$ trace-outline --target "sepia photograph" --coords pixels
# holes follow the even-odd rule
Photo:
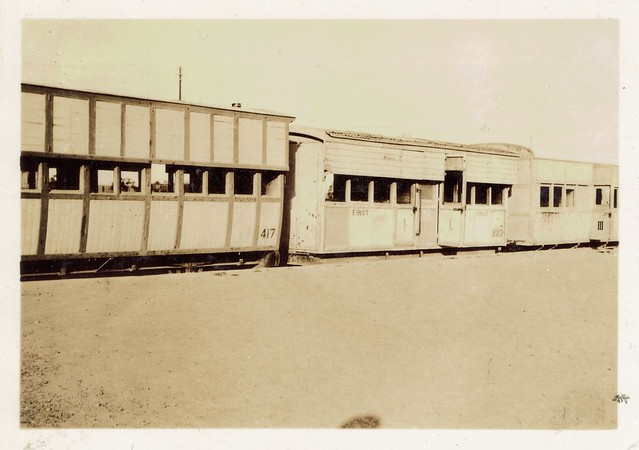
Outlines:
[[[585,431],[608,437],[628,425],[621,416],[636,400],[619,367],[627,347],[622,320],[620,255],[626,244],[619,210],[637,202],[623,192],[622,127],[623,58],[620,20],[614,18],[334,19],[229,18],[205,19],[33,18],[20,20],[19,83],[8,87],[18,99],[15,159],[21,174],[16,210],[19,268],[16,283],[17,416],[22,448],[88,448],[88,432],[119,432],[118,448],[192,448],[181,440],[159,447],[139,441],[153,432],[211,431],[215,448],[230,448],[234,436],[215,432],[292,431],[286,448],[298,448],[314,432],[331,432],[332,439],[362,439],[371,448],[385,448],[396,440],[375,442],[380,432],[515,432],[540,432],[565,448]],[[639,438],[614,440],[613,448],[631,448]],[[460,438],[449,447],[481,448]]]

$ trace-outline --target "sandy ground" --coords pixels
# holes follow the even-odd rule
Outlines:
[[[360,415],[384,428],[524,428],[547,429],[615,428],[617,420],[617,404],[611,400],[617,389],[617,256],[590,248],[496,255],[412,258],[332,263],[312,266],[135,277],[22,282],[22,349],[21,422],[25,427],[186,427],[193,428],[238,427],[337,428]]]

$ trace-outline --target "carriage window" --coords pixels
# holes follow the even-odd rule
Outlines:
[[[253,195],[253,177],[254,173],[250,171],[243,170],[239,170],[235,172],[234,187],[234,193],[237,195]]]
[[[208,194],[219,194],[223,195],[226,194],[226,177],[227,173],[225,170],[215,169],[208,169]]]
[[[279,182],[280,178],[278,173],[274,172],[263,172],[261,178],[261,195],[264,196],[275,197],[279,196]]]
[[[347,178],[343,175],[339,175],[335,174],[333,180],[333,184],[328,190],[326,196],[326,200],[330,201],[339,202],[345,202],[346,184]]]
[[[151,169],[151,183],[152,193],[171,193],[175,192],[175,172],[173,169],[169,170],[168,166],[161,164],[152,164]]]
[[[116,170],[119,164],[113,162],[99,161],[92,161],[88,164],[90,191],[91,193],[108,194],[116,193],[115,186],[119,187],[119,193],[138,193],[144,191],[144,186],[143,177],[145,166],[141,165],[132,165],[128,164],[120,167],[120,171]]]
[[[423,200],[435,200],[436,198],[436,185],[434,184],[420,184],[419,188],[420,190],[420,199]]]
[[[562,201],[563,187],[559,186],[554,186],[553,191],[553,205],[554,207],[558,207],[562,206]]]
[[[368,195],[369,179],[362,177],[351,177],[351,201],[358,202],[368,202]]]
[[[598,205],[602,205],[603,193],[603,192],[602,188],[596,188],[595,195],[595,204]]]
[[[502,185],[493,185],[491,191],[491,204],[494,205],[499,205],[503,204],[503,198],[504,186]]]
[[[80,172],[80,163],[73,161],[53,161],[49,163],[49,171],[48,175],[49,179],[49,190],[79,190]]]
[[[397,180],[397,204],[412,204],[411,193],[411,189],[414,181],[404,180]]]
[[[141,192],[141,177],[141,170],[128,170],[123,168],[120,173],[120,192],[124,193]]]
[[[488,204],[488,185],[484,184],[475,184],[475,204],[484,205]]]
[[[95,193],[114,193],[114,172],[113,167],[101,167],[96,168],[92,167],[92,170],[90,176],[90,192]]]
[[[601,206],[608,207],[609,205],[610,199],[609,198],[610,194],[609,187],[599,187],[595,189],[595,204],[599,206]]]
[[[575,189],[573,188],[567,188],[566,191],[566,207],[571,207],[569,208],[575,207]]]
[[[21,168],[21,190],[33,190],[37,189],[38,181],[38,162],[26,160],[22,158],[20,162]]]
[[[392,181],[388,179],[380,179],[374,179],[374,202],[379,203],[390,203],[390,194]]]
[[[202,185],[203,175],[206,169],[192,167],[184,168],[184,193],[202,194]]]
[[[446,171],[445,175],[444,184],[444,203],[461,203],[462,199],[462,171]]]
[[[549,207],[550,187],[548,186],[540,186],[540,207]]]

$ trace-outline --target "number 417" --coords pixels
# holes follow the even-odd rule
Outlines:
[[[261,237],[266,239],[271,238],[274,236],[276,228],[270,228],[266,229],[266,228],[262,230],[260,234]]]

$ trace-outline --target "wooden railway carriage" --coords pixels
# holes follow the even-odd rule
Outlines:
[[[603,164],[594,164],[593,182],[595,194],[594,199],[594,209],[591,230],[591,239],[595,241],[604,242],[619,242],[618,227],[619,222],[618,215],[619,191],[619,170],[618,166],[607,165]]]
[[[507,190],[516,179],[518,152],[505,149],[493,149],[486,146],[470,146],[417,139],[403,139],[292,126],[290,136],[291,179],[287,194],[290,204],[290,235],[289,250],[293,253],[324,254],[369,251],[396,251],[440,248],[444,246],[457,247],[501,246],[506,244],[506,224]]]
[[[519,147],[522,152],[518,174],[519,180],[513,188],[509,206],[508,240],[516,245],[529,246],[588,243],[592,240],[614,241],[617,233],[610,228],[615,228],[616,214],[613,219],[611,204],[616,191],[614,174],[619,172],[615,166],[582,162],[535,158],[530,150],[516,145],[501,144],[506,147],[515,148]]]
[[[282,220],[284,175],[288,170],[288,127],[293,117],[234,108],[216,108],[180,102],[158,101],[23,84],[22,89],[21,207],[22,217],[22,259],[23,271],[48,261],[81,260],[97,264],[112,257],[161,257],[198,256],[207,261],[210,255],[246,253],[255,256],[279,249]]]
[[[438,233],[438,242],[440,246],[463,247],[504,246],[507,242],[507,215],[510,189],[517,179],[517,169],[520,156],[519,152],[504,148],[500,148],[483,145],[458,145],[459,149],[446,149],[445,172],[442,195],[440,201],[440,211]]]

